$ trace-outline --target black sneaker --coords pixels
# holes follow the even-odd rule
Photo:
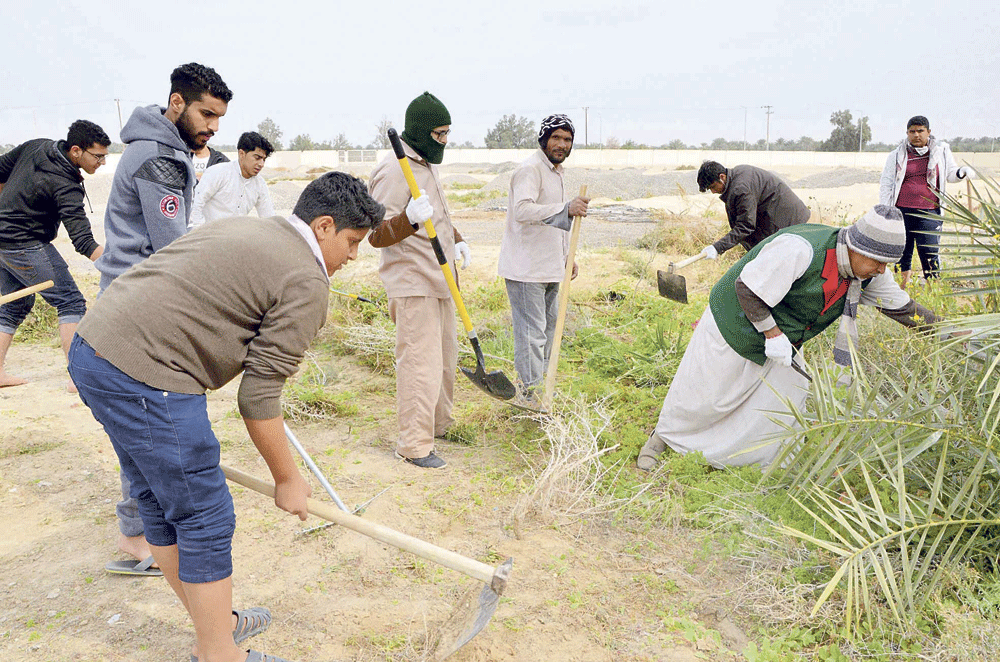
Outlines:
[[[396,457],[416,466],[421,468],[430,469],[441,469],[447,466],[446,461],[431,451],[428,455],[420,458],[409,458],[402,456],[397,452],[394,453]]]

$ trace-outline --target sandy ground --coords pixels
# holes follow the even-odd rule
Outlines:
[[[391,376],[373,373],[348,357],[333,357],[322,366],[341,389],[355,393],[360,413],[351,419],[300,427],[298,434],[346,504],[357,505],[380,493],[363,516],[492,565],[513,556],[514,574],[490,626],[451,659],[462,661],[729,660],[748,641],[726,596],[745,571],[726,563],[722,568],[692,552],[701,545],[695,534],[675,529],[632,531],[597,521],[573,527],[553,527],[545,522],[525,521],[517,538],[508,522],[511,510],[530,473],[528,458],[517,459],[503,439],[481,439],[475,447],[442,444],[450,468],[430,473],[401,463],[392,457],[394,382]],[[186,660],[193,635],[186,614],[163,580],[108,575],[102,569],[116,554],[117,460],[103,432],[75,395],[67,394],[64,359],[55,339],[43,344],[15,344],[8,359],[8,371],[29,378],[29,385],[0,391],[0,655],[6,659],[60,661]],[[267,605],[276,617],[270,631],[252,642],[254,648],[295,660],[425,660],[424,641],[435,633],[463,592],[478,582],[339,527],[301,536],[302,523],[276,509],[271,500],[243,488],[233,488],[239,524],[234,543],[236,605]],[[580,289],[604,287],[622,277],[623,255],[652,224],[589,221],[582,234]],[[235,411],[235,383],[209,395],[210,412],[223,448],[223,461],[263,478],[268,475]],[[495,278],[502,212],[458,211],[454,217],[472,247],[475,263],[462,277],[467,285]],[[799,191],[826,218],[859,213],[878,195],[874,184]],[[639,207],[701,217],[723,229],[722,207],[714,195],[656,197],[624,202]],[[89,298],[95,294],[96,272],[61,236],[57,242]],[[375,251],[367,246],[357,262],[344,269],[341,282],[377,282]],[[704,628],[702,635],[684,635],[664,626],[663,614],[685,614]],[[88,181],[99,241],[108,181]],[[462,381],[456,396],[458,418],[465,402],[484,397]],[[683,255],[649,255],[653,269]],[[695,269],[688,275],[692,286],[714,272]],[[509,481],[496,474],[496,466],[513,467]],[[280,182],[288,195],[306,182]],[[314,479],[314,496],[329,502]],[[495,415],[510,416],[510,411],[496,404]]]

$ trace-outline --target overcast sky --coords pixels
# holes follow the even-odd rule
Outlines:
[[[143,3],[99,0],[21,1],[4,9],[4,62],[0,71],[0,143],[17,143],[35,137],[62,137],[74,118],[96,120],[118,141],[117,98],[125,121],[135,105],[166,104],[171,69],[192,60],[214,67],[235,93],[214,143],[235,143],[239,135],[269,116],[282,128],[284,142],[302,132],[321,142],[343,132],[352,143],[369,143],[383,115],[401,129],[407,103],[426,89],[439,96],[452,114],[452,141],[480,144],[501,115],[513,113],[536,122],[553,111],[570,114],[577,126],[577,143],[615,138],[659,145],[678,138],[691,145],[721,137],[753,141],[766,137],[766,105],[771,105],[770,138],[829,137],[831,112],[844,109],[869,117],[874,141],[893,142],[903,137],[908,117],[924,113],[939,138],[1000,136],[1000,4],[994,0],[840,1],[836,2],[744,1],[513,0],[489,2],[211,0],[204,2]]]

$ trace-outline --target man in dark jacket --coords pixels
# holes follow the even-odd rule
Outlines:
[[[81,170],[93,175],[105,161],[111,140],[100,126],[85,120],[78,120],[70,126],[66,140],[35,139],[24,143],[0,157],[0,294],[6,294],[49,280],[55,282],[54,286],[41,292],[41,296],[57,310],[63,350],[67,352],[78,323],[86,310],[86,303],[69,272],[67,264],[51,242],[56,238],[60,222],[66,227],[76,251],[94,261],[102,254],[102,247],[95,240],[83,206],[84,190]],[[16,386],[26,383],[25,379],[6,374],[3,365],[14,334],[34,305],[34,295],[0,305],[0,387]]]
[[[702,252],[707,259],[713,259],[740,243],[748,251],[765,239],[783,228],[808,222],[811,212],[806,206],[776,174],[748,165],[740,165],[727,169],[718,162],[706,161],[701,166],[697,175],[697,182],[702,193],[708,190],[719,195],[725,206],[731,231],[727,235],[705,248]]]

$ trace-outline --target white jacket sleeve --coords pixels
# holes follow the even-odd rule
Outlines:
[[[888,157],[880,179],[879,204],[890,206],[895,206],[896,198],[894,192],[896,177],[896,158],[897,150],[893,150]]]
[[[959,168],[954,158],[949,145],[946,143],[943,144],[943,163],[945,170],[947,183],[955,183],[961,180],[958,174]]]

